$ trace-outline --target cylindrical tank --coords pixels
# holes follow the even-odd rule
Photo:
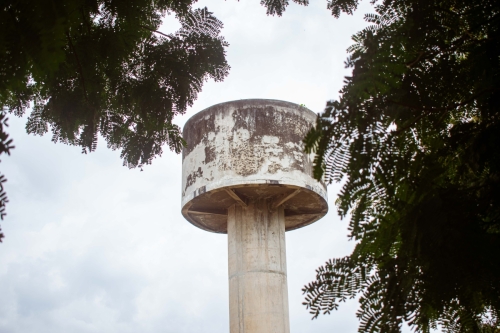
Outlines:
[[[182,213],[189,222],[205,230],[220,233],[228,233],[230,328],[230,333],[289,333],[289,324],[286,261],[285,231],[302,227],[319,219],[327,213],[326,186],[312,178],[313,156],[304,153],[302,140],[315,122],[316,115],[305,107],[282,101],[253,99],[234,101],[216,105],[199,112],[187,121],[183,134],[188,146],[183,150]]]
[[[240,197],[243,201],[256,197],[278,198],[282,196],[285,214],[285,227],[287,231],[299,228],[314,222],[324,216],[328,210],[326,186],[313,178],[312,173],[314,155],[304,154],[302,141],[309,129],[315,124],[316,114],[302,106],[278,100],[250,99],[227,102],[215,105],[196,114],[184,125],[183,134],[188,146],[183,150],[182,199],[182,214],[190,222],[196,226],[205,230],[220,233],[227,233],[227,209]]]

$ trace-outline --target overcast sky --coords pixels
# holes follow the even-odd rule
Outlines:
[[[2,158],[1,169],[8,179],[6,187],[10,201],[7,208],[8,215],[1,225],[6,237],[0,247],[0,332],[5,333],[164,332],[169,333],[198,332],[229,333],[228,312],[227,236],[201,231],[181,217],[181,157],[167,150],[142,172],[123,167],[117,151],[108,150],[102,138],[95,153],[82,155],[79,148],[50,143],[50,135],[38,137],[25,135],[24,120],[11,116],[9,130],[16,146],[11,155]],[[214,104],[237,99],[258,98],[278,99],[305,105],[314,112],[320,112],[328,99],[336,98],[346,72],[343,64],[352,34],[364,27],[363,14],[371,10],[368,2],[362,4],[356,15],[334,19],[326,8],[326,0],[312,0],[308,8],[291,3],[282,17],[268,17],[259,0],[208,0],[198,2],[196,6],[207,6],[224,24],[223,34],[229,43],[227,59],[232,69],[223,83],[207,82],[193,107],[174,121],[180,125],[197,112]],[[330,212],[321,220],[310,226],[286,234],[291,333],[355,332],[359,323],[355,316],[357,302],[352,301],[342,305],[338,311],[313,321],[302,303],[301,287],[315,278],[315,269],[329,258],[347,256],[355,245],[347,239],[347,221],[338,219],[334,204],[338,187],[329,186]],[[172,32],[179,26],[172,16],[166,19],[161,31]]]

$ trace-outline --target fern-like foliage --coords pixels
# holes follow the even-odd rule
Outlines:
[[[375,8],[376,13],[364,16],[371,25],[354,35],[346,65],[354,72],[346,79],[339,100],[330,101],[305,139],[306,151],[317,153],[314,176],[329,182],[344,182],[336,205],[342,218],[350,216],[349,235],[357,244],[351,256],[330,261],[318,270],[316,280],[305,287],[306,305],[314,316],[334,310],[346,298],[359,297],[359,332],[399,332],[404,321],[419,333],[440,327],[446,332],[498,332],[500,304],[500,212],[500,154],[497,148],[500,143],[500,3],[491,0],[469,1],[398,1],[381,1]],[[357,2],[346,5],[354,11]],[[339,11],[348,11],[335,2]]]
[[[80,146],[85,154],[96,150],[99,134],[106,139],[110,148],[121,149],[125,165],[133,167],[150,163],[154,157],[160,155],[165,144],[178,153],[182,149],[183,142],[179,128],[172,123],[173,116],[184,112],[193,102],[202,88],[204,81],[210,78],[219,81],[228,75],[229,67],[225,60],[225,49],[228,45],[220,35],[222,24],[206,8],[190,10],[191,0],[177,2],[151,2],[136,0],[112,2],[73,2],[70,7],[60,2],[60,7],[38,3],[27,12],[28,2],[8,2],[2,5],[1,18],[3,30],[2,44],[6,52],[0,62],[0,72],[5,74],[5,79],[0,87],[0,104],[20,116],[30,103],[35,102],[26,126],[28,133],[42,135],[51,128],[54,141]],[[167,11],[174,12],[181,22],[181,29],[174,34],[166,35],[156,31],[161,22],[161,16]],[[19,33],[18,24],[25,24],[19,40],[36,39],[27,44],[13,42],[14,35]],[[20,65],[13,65],[10,53],[26,54],[24,58],[17,59]],[[51,26],[39,21],[41,17],[54,17],[61,18],[53,20]],[[53,50],[51,55],[40,54],[45,49]],[[37,34],[31,32],[41,28],[48,30]],[[37,13],[36,18],[30,17],[32,11]],[[52,36],[45,41],[45,35]],[[17,72],[11,71],[17,66]]]
[[[285,9],[288,5],[288,1],[286,0],[261,0],[261,4],[267,8],[267,14],[270,15],[276,15],[281,16]]]
[[[359,0],[327,0],[327,9],[331,11],[333,16],[338,18],[342,12],[343,12],[351,16],[356,9],[359,3]],[[267,8],[267,15],[273,15],[282,16],[284,12],[289,4],[289,0],[261,0],[261,4]],[[292,0],[297,4],[306,6],[309,4],[309,0]],[[373,0],[370,2],[375,3],[375,0]]]
[[[6,127],[8,127],[6,114],[3,111],[0,115],[0,154],[6,154],[10,155],[10,151],[15,147],[12,145],[13,141],[9,136],[6,131]],[[4,184],[7,180],[4,175],[0,175],[0,219],[3,220],[6,214],[5,210],[8,199],[4,188]],[[4,236],[0,228],[0,243]]]
[[[157,156],[161,155],[164,146],[179,153],[184,144],[179,127],[171,123],[175,115],[184,113],[197,97],[207,79],[221,81],[228,75],[229,67],[224,56],[228,44],[221,35],[222,23],[206,9],[191,9],[193,0],[168,1],[128,0],[104,1],[100,0],[52,1],[6,0],[0,6],[0,107],[20,117],[30,105],[32,109],[26,125],[27,132],[38,136],[52,130],[52,141],[81,147],[83,154],[96,150],[99,137],[103,137],[111,149],[120,149],[125,166],[134,167],[150,163]],[[157,31],[166,12],[174,13],[181,23],[180,30],[170,35]],[[0,190],[0,217],[4,212],[5,201]],[[6,150],[9,143],[5,136]]]

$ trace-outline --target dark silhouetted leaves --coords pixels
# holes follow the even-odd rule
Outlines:
[[[223,80],[230,71],[225,59],[225,49],[228,45],[220,35],[222,24],[206,9],[191,10],[192,0],[154,0],[121,0],[103,1],[99,0],[51,1],[6,0],[0,6],[0,104],[3,110],[21,116],[31,105],[32,109],[26,125],[28,133],[39,135],[52,131],[52,141],[79,146],[85,154],[96,150],[99,136],[104,137],[109,148],[120,150],[125,166],[134,167],[151,163],[152,159],[160,155],[164,146],[179,153],[184,143],[178,126],[171,123],[175,115],[184,113],[197,97],[206,79]],[[163,16],[168,13],[176,15],[182,26],[178,32],[171,34],[157,32]],[[4,214],[4,202],[0,196],[0,214]]]
[[[500,2],[493,0],[463,1],[426,1],[394,0],[380,2],[374,14],[366,14],[366,20],[373,24],[353,36],[354,44],[345,65],[353,69],[352,76],[346,78],[339,100],[329,102],[305,140],[307,149],[316,152],[315,177],[330,181],[345,181],[336,204],[341,217],[351,216],[349,229],[351,238],[357,242],[354,252],[346,258],[332,260],[317,270],[317,280],[304,287],[306,305],[314,316],[333,311],[345,298],[359,297],[359,332],[400,332],[403,320],[420,333],[439,326],[446,332],[500,332],[500,120]],[[331,2],[334,15],[355,10],[357,3],[353,2]]]

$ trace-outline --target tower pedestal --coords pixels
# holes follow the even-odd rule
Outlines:
[[[263,199],[250,201],[247,205],[235,204],[228,209],[228,220],[227,228],[228,236],[230,319],[230,333],[289,333],[289,318],[286,265],[285,230],[285,216],[283,206],[274,208],[271,201]]]

